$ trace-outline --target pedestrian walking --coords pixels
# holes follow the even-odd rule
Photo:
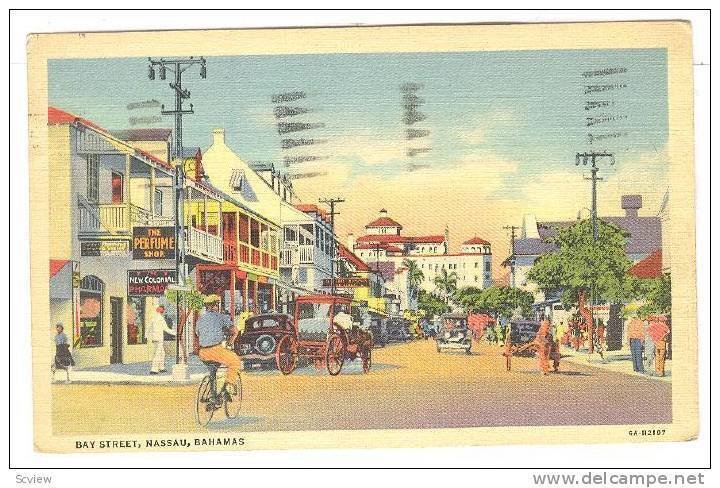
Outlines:
[[[633,366],[633,370],[636,372],[644,372],[644,368],[642,358],[644,335],[644,328],[642,320],[639,317],[635,316],[630,319],[627,335],[630,347]]]
[[[549,362],[552,346],[554,342],[549,320],[543,319],[541,322],[534,342],[537,350],[539,371],[544,375],[547,375],[550,369]],[[557,361],[553,357],[555,366],[559,365],[559,358]]]
[[[667,342],[670,331],[667,318],[663,316],[653,317],[649,326],[649,334],[654,343],[655,366],[656,374],[659,376],[665,376],[665,358],[667,351]]]
[[[65,333],[63,324],[60,322],[56,324],[56,333],[55,338],[56,352],[52,369],[53,378],[56,370],[66,370],[66,382],[70,383],[70,370],[75,364],[74,360],[70,351],[70,346],[69,341]]]
[[[644,326],[644,344],[643,348],[645,357],[644,364],[645,369],[652,370],[654,366],[656,353],[655,348],[655,342],[650,333],[650,328],[651,324],[649,320],[646,320]]]
[[[149,322],[149,326],[146,332],[146,339],[152,343],[152,362],[150,372],[151,375],[156,375],[167,371],[165,365],[164,334],[176,335],[174,331],[168,327],[164,314],[165,310],[163,305],[156,307],[156,312]]]

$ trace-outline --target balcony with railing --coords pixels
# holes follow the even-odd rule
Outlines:
[[[280,266],[287,267],[302,264],[313,264],[315,256],[315,245],[297,245],[295,246],[287,247],[281,250],[280,259]]]
[[[79,222],[79,233],[86,235],[100,235],[104,234],[119,235],[131,235],[133,225],[152,226],[173,226],[174,222],[172,217],[154,215],[148,210],[129,203],[111,204],[100,204],[91,202],[82,196],[78,194]]]
[[[224,247],[222,238],[218,236],[194,227],[189,227],[185,229],[185,250],[186,254],[190,255],[206,260],[218,263],[222,263],[224,259]]]

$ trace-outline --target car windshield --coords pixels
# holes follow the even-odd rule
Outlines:
[[[443,329],[463,329],[467,328],[467,323],[466,319],[453,319],[447,318],[449,319],[444,319],[443,324]]]
[[[253,329],[258,329],[271,328],[280,326],[280,318],[264,318],[262,319],[256,319],[252,321],[251,325]]]

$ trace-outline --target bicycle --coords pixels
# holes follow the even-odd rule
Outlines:
[[[242,382],[239,374],[231,389],[235,391],[229,391],[225,382],[227,368],[216,362],[207,361],[203,361],[210,371],[202,380],[198,388],[196,403],[196,419],[199,425],[204,426],[208,425],[216,411],[223,409],[227,418],[232,419],[237,418],[240,412],[242,403]],[[218,389],[218,385],[223,385]]]

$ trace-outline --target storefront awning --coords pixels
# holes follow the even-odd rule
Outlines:
[[[73,290],[72,275],[72,261],[68,260],[50,260],[50,270],[49,293],[50,299],[71,299]]]

